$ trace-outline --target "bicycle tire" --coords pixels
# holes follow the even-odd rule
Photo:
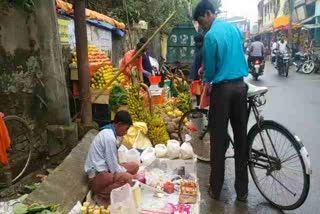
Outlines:
[[[305,74],[311,74],[315,69],[315,63],[312,61],[308,61],[310,62],[305,62],[302,66],[302,72]],[[308,67],[310,66],[311,68]]]
[[[262,195],[269,203],[278,208],[284,210],[292,210],[297,208],[301,206],[305,201],[308,195],[310,186],[310,176],[306,172],[306,167],[300,153],[300,149],[302,148],[301,144],[296,140],[294,136],[288,129],[274,121],[263,121],[260,125],[256,125],[252,127],[248,134],[249,152],[249,167],[252,178],[255,184],[259,191]],[[300,196],[294,203],[290,204],[280,204],[274,200],[270,198],[267,194],[263,189],[260,183],[264,180],[259,181],[256,175],[253,160],[253,149],[252,149],[255,137],[259,135],[263,130],[271,130],[269,129],[277,131],[287,138],[293,147],[297,154],[298,159],[302,167],[301,171],[303,175],[303,188],[301,192]],[[282,196],[278,195],[277,197],[281,198]],[[269,188],[263,186],[267,189]],[[272,193],[272,189],[270,189]],[[294,184],[297,185],[297,183]]]
[[[210,134],[208,131],[208,123],[206,128],[205,126],[204,128],[204,134],[203,138],[207,139],[204,143],[202,139],[198,138],[195,140],[190,141],[194,151],[194,152],[198,159],[205,162],[209,162],[210,160]],[[185,119],[188,119],[191,115],[196,114],[201,114],[207,118],[207,123],[208,121],[208,110],[206,109],[194,109],[185,113],[181,118],[179,122],[178,128],[178,132],[179,138],[181,142],[184,142],[184,134],[186,134],[183,129],[184,129],[184,125]],[[191,138],[194,139],[194,137]]]
[[[26,145],[25,150],[26,152],[24,158],[20,158],[23,159],[19,162],[23,162],[21,167],[19,167],[18,171],[13,173],[12,176],[12,183],[14,183],[19,180],[26,170],[31,160],[32,152],[32,131],[30,127],[28,125],[26,121],[19,117],[18,116],[10,115],[11,116],[6,116],[4,117],[4,121],[8,129],[9,134],[11,141],[11,149],[13,150],[9,155],[9,163],[11,168],[15,168],[16,163],[14,163],[10,162],[10,157],[13,157],[14,153],[15,153],[14,148],[15,144],[18,139],[15,139],[15,136],[13,136],[13,132],[17,130],[18,126],[16,125],[21,125],[22,128],[27,142],[24,144]],[[14,129],[15,130],[11,129],[11,125],[15,126],[14,127]]]

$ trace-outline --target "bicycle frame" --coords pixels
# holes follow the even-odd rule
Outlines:
[[[264,138],[262,135],[261,129],[259,133],[259,134],[265,153],[254,149],[252,149],[252,152],[255,158],[253,159],[249,159],[248,162],[257,166],[259,166],[266,169],[270,172],[274,170],[279,170],[280,167],[281,169],[281,163],[278,154],[272,141],[269,133],[266,130],[266,133],[270,142],[272,146],[272,148],[276,157],[269,155],[266,147],[266,143]],[[259,128],[264,119],[260,114],[258,107],[259,107],[265,104],[266,102],[261,100],[264,95],[259,95],[261,96],[256,96],[252,98],[248,98],[248,121],[251,113],[252,111],[253,113],[256,121]],[[257,162],[259,161],[263,162],[268,164],[267,165],[259,163]],[[231,140],[232,144],[234,143]]]

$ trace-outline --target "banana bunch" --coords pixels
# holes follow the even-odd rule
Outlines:
[[[149,117],[148,120],[147,125],[148,123],[148,137],[152,143],[153,145],[162,144],[167,144],[167,142],[170,138],[169,139],[169,135],[166,129],[166,126],[164,121],[161,117],[157,116],[152,116],[154,117]]]
[[[143,97],[140,96],[139,91],[139,87],[133,86],[131,86],[128,91],[128,111],[132,118],[134,122],[146,122],[146,119],[148,115],[145,107],[144,106],[144,101]]]
[[[177,101],[178,99],[177,104],[177,108],[184,113],[185,113],[190,110],[191,110],[192,106],[191,98],[189,94],[185,93],[180,93],[178,96]]]

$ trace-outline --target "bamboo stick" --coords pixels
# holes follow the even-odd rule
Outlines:
[[[126,68],[135,60],[140,56],[152,40],[171,19],[175,16],[176,12],[176,11],[172,13],[165,21],[153,34],[148,40],[136,53],[128,63],[116,73],[114,77],[109,81],[103,89],[101,89],[97,96],[94,98],[93,102],[97,100],[111,84],[118,78],[121,73],[123,73]]]

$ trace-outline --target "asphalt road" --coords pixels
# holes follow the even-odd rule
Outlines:
[[[307,149],[311,157],[312,170],[310,191],[306,202],[298,209],[291,211],[284,211],[278,210],[269,205],[259,192],[250,177],[249,195],[247,203],[240,203],[236,201],[236,196],[234,188],[234,163],[231,159],[226,161],[225,183],[223,189],[221,197],[221,201],[212,200],[207,194],[208,182],[210,168],[209,164],[198,162],[198,175],[200,180],[201,198],[201,214],[210,213],[256,213],[269,214],[273,213],[316,214],[320,213],[320,74],[305,75],[301,73],[296,73],[293,68],[289,74],[288,78],[278,76],[277,71],[268,63],[264,75],[257,81],[253,81],[251,76],[247,77],[247,81],[258,86],[266,86],[270,89],[266,96],[267,104],[262,108],[265,119],[270,119],[275,120],[285,126],[292,132],[296,134],[300,137]],[[253,121],[249,121],[249,126],[252,125]]]

